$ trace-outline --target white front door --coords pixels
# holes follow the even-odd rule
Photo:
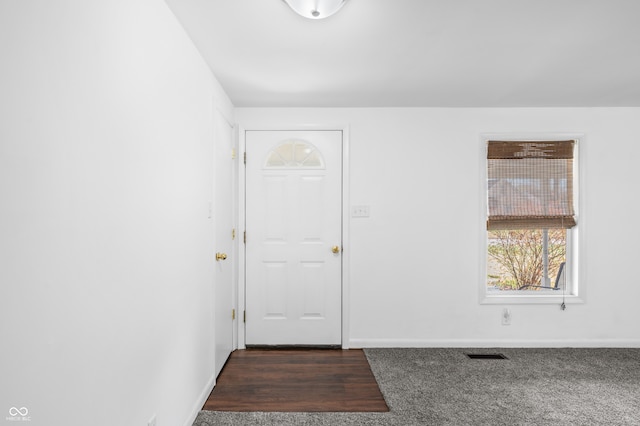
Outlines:
[[[341,345],[342,268],[342,131],[246,131],[246,345]]]
[[[219,374],[233,349],[233,326],[232,311],[234,307],[233,300],[233,240],[233,216],[234,212],[232,192],[233,188],[233,134],[231,126],[223,115],[216,109],[214,114],[214,202],[213,209],[214,231],[214,251],[212,261],[214,265],[215,347],[215,375]]]

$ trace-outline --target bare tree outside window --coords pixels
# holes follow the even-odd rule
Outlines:
[[[525,286],[533,286],[546,285],[542,278],[553,280],[557,273],[561,263],[565,261],[566,255],[566,229],[549,229],[546,239],[546,250],[544,230],[539,229],[522,229],[518,230],[493,230],[488,233],[489,240],[488,251],[490,265],[488,285],[504,290],[517,290]],[[544,278],[545,264],[545,255],[546,253],[548,275]],[[529,287],[533,291],[538,289]]]

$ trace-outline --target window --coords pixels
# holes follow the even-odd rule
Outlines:
[[[574,243],[577,233],[577,216],[575,206],[577,176],[574,172],[577,156],[577,140],[529,140],[525,141],[487,140],[486,153],[486,263],[485,301],[496,296],[545,299],[577,295],[577,288],[572,280],[575,260]]]
[[[271,150],[268,154],[265,163],[264,168],[270,169],[279,168],[277,169],[288,168],[321,169],[324,168],[324,161],[322,156],[318,150],[309,142],[302,140],[289,140],[281,143]]]

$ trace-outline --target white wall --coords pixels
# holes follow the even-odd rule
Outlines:
[[[350,322],[349,336],[352,347],[392,346],[640,346],[640,312],[637,308],[640,286],[636,266],[640,252],[640,228],[633,224],[640,215],[640,199],[636,196],[640,173],[637,161],[640,156],[640,108],[546,109],[402,109],[292,109],[236,108],[236,120],[247,129],[284,124],[348,124],[350,128],[351,205],[370,205],[371,218],[351,219],[350,228]],[[586,303],[570,306],[563,312],[558,305],[508,305],[512,313],[512,326],[501,326],[501,313],[504,306],[479,304],[479,285],[482,257],[480,239],[484,232],[480,218],[483,193],[480,168],[482,164],[481,133],[540,133],[584,133],[580,156],[587,175],[581,185],[585,195],[581,226],[583,279],[586,291]]]
[[[212,97],[228,116],[233,116],[232,105],[165,4],[159,0],[26,0],[0,1],[0,216],[0,420],[13,407],[28,407],[32,425],[144,425],[155,412],[158,426],[187,425],[213,381],[212,224],[207,217],[212,188]],[[350,124],[351,134],[351,204],[371,205],[371,218],[351,220],[351,277],[350,335],[352,346],[551,345],[640,345],[636,304],[640,290],[634,270],[640,231],[628,223],[639,216],[639,199],[620,199],[621,192],[634,192],[638,176],[640,109],[242,109],[238,110],[239,122],[248,129],[266,124]],[[480,206],[479,134],[486,132],[577,132],[587,134],[585,154],[588,228],[585,253],[587,302],[562,312],[557,306],[512,306],[513,325],[500,326],[500,306],[478,305]],[[613,143],[624,154],[615,156],[607,151]]]
[[[31,425],[61,426],[78,425],[144,425],[157,412],[157,426],[174,426],[189,423],[200,399],[213,382],[212,223],[207,217],[212,191],[212,98],[231,116],[233,107],[163,0],[1,0],[0,5],[0,206],[0,422],[4,422],[10,407],[28,407]]]

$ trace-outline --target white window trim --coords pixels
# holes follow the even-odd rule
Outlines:
[[[482,133],[480,137],[480,169],[481,173],[480,184],[480,221],[479,225],[480,259],[479,304],[563,304],[580,304],[586,302],[586,283],[584,271],[586,263],[585,236],[586,222],[584,213],[585,193],[585,169],[586,157],[585,142],[586,138],[583,133]],[[487,212],[487,190],[486,186],[487,172],[487,144],[488,140],[503,140],[507,141],[528,140],[544,141],[561,140],[577,140],[575,151],[577,160],[574,167],[574,177],[576,181],[574,187],[579,189],[574,194],[575,211],[578,225],[567,233],[567,264],[566,277],[567,281],[572,288],[572,294],[558,294],[559,291],[547,292],[523,292],[504,294],[494,294],[487,291],[487,248],[488,242],[486,226]]]

